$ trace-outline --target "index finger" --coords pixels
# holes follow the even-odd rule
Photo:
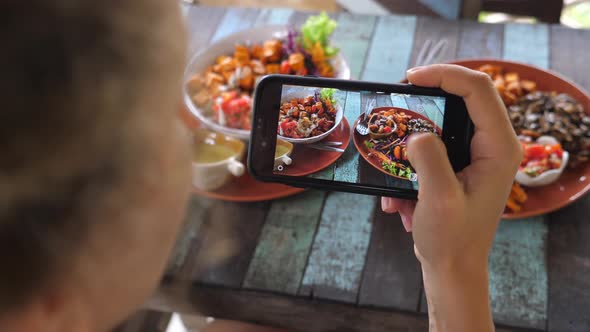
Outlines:
[[[451,65],[440,64],[423,67],[419,67],[411,69],[407,72],[408,80],[413,84],[428,87],[439,87],[447,92],[463,97],[467,107],[470,116],[477,130],[482,130],[492,135],[494,139],[504,140],[509,135],[514,135],[514,131],[507,114],[506,109],[490,78],[487,74],[468,69],[464,67],[456,65]]]

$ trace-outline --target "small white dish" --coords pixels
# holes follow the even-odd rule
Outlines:
[[[195,138],[194,142],[197,146],[194,153],[199,153],[198,144],[205,144],[219,146],[223,146],[232,151],[230,156],[222,160],[214,162],[192,162],[192,182],[195,187],[201,190],[210,191],[216,190],[230,182],[233,177],[239,177],[245,174],[245,167],[241,160],[244,154],[245,148],[245,144],[240,140],[220,134],[204,130],[200,130],[195,133]]]
[[[287,166],[292,164],[292,158],[291,160],[290,156],[292,153],[293,148],[293,144],[290,143],[281,139],[277,139],[277,147],[282,146],[286,148],[285,152],[279,155],[276,155],[274,161],[274,170],[278,170],[279,166],[286,165],[288,165]]]
[[[538,187],[547,185],[556,181],[560,177],[568,163],[569,159],[569,153],[566,151],[564,151],[562,157],[562,162],[560,168],[552,170],[546,171],[535,177],[529,176],[524,171],[519,170],[516,175],[515,180],[522,185],[528,187]],[[537,143],[545,145],[554,145],[560,143],[554,137],[550,136],[540,136],[536,141]]]

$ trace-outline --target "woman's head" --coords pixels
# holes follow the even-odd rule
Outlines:
[[[180,80],[185,54],[185,37],[176,1],[157,0],[131,1],[8,0],[0,4],[0,37],[3,43],[0,59],[0,243],[0,330],[29,331],[43,327],[43,331],[92,328],[107,328],[144,299],[157,281],[182,217],[189,183],[187,137],[176,121],[175,114],[180,95]],[[65,314],[71,316],[69,324],[62,320]]]

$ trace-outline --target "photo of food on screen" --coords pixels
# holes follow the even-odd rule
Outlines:
[[[404,189],[418,189],[418,178],[407,157],[407,139],[412,133],[429,132],[442,136],[446,98],[437,96],[381,93],[377,91],[348,91],[331,88],[285,85],[282,89],[278,121],[274,168],[274,174],[284,176],[305,176],[335,181]]]

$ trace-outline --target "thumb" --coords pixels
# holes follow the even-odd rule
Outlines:
[[[444,197],[445,193],[451,193],[455,190],[459,190],[459,183],[448,158],[446,148],[443,143],[436,135],[429,133],[422,133],[418,134],[414,134],[409,137],[407,146],[408,158],[412,166],[417,172],[419,183],[419,196],[426,197],[423,195],[435,195],[438,197]]]

